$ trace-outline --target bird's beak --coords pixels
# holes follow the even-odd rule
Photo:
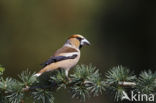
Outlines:
[[[81,45],[90,45],[90,42],[86,39],[85,38],[81,41]]]

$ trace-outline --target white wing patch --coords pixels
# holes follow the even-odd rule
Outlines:
[[[68,57],[69,56],[78,55],[78,52],[74,52],[70,53],[62,53],[58,56],[63,56]]]

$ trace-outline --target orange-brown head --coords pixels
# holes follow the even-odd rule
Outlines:
[[[81,35],[77,34],[75,34],[71,36],[68,38],[68,43],[80,49],[82,46],[86,45],[90,45],[90,43],[86,38]]]

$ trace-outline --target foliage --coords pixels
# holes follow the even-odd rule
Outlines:
[[[99,70],[94,67],[91,65],[87,66],[83,65],[79,66],[77,66],[73,74],[74,75],[71,75],[72,80],[73,84],[72,82],[73,86],[71,87],[72,95],[73,93],[72,97],[75,98],[77,98],[83,100],[85,100],[86,97],[90,97],[90,95],[97,96],[100,94],[98,93],[102,94],[102,93],[105,89],[105,83],[100,76]]]
[[[116,97],[114,98],[118,101],[121,97],[123,94],[123,90],[125,93],[125,91],[127,87],[121,85],[117,85],[120,83],[118,82],[124,81],[122,82],[126,81],[127,82],[131,82],[135,81],[136,77],[137,76],[133,75],[134,74],[130,72],[130,70],[125,67],[121,66],[116,66],[118,67],[113,67],[111,70],[106,73],[106,84],[108,84],[108,88],[112,94]]]
[[[141,72],[141,73],[137,81],[137,90],[144,93],[154,93],[156,90],[156,72],[154,73],[153,74],[151,70],[147,70],[149,71],[145,71]]]
[[[5,69],[5,68],[0,65],[0,77],[2,75]]]
[[[151,71],[144,71],[139,74],[138,77],[128,69],[125,67],[121,66],[117,66],[112,68],[108,71],[107,71],[105,75],[105,79],[104,80],[102,75],[97,68],[91,65],[80,65],[76,66],[73,72],[67,78],[65,75],[65,70],[61,69],[46,73],[41,76],[37,78],[33,75],[36,73],[31,73],[31,72],[27,70],[18,75],[19,79],[7,78],[9,77],[5,78],[3,76],[4,67],[0,67],[0,71],[1,75],[0,80],[0,102],[5,103],[21,103],[25,100],[25,96],[29,95],[30,97],[34,99],[34,103],[54,103],[54,93],[60,90],[61,89],[67,89],[71,92],[72,96],[72,98],[81,99],[79,100],[84,101],[88,98],[93,96],[97,96],[103,94],[106,90],[112,92],[110,93],[114,95],[116,101],[119,101],[123,95],[123,93],[128,93],[129,91],[130,90],[139,91],[142,93],[155,93],[156,89],[156,72],[154,73]]]

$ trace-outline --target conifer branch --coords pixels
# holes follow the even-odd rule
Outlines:
[[[34,99],[34,103],[54,103],[54,98],[53,93],[58,91],[61,89],[67,89],[71,92],[72,96],[70,97],[74,98],[82,100],[80,101],[84,101],[88,98],[93,96],[97,96],[102,94],[106,91],[110,91],[114,96],[115,101],[123,100],[122,99],[122,95],[123,97],[124,93],[129,93],[129,90],[135,91],[139,91],[139,93],[151,93],[155,94],[156,88],[156,72],[153,73],[151,70],[141,72],[139,75],[135,75],[134,73],[130,72],[130,70],[122,66],[113,67],[108,71],[107,71],[105,75],[105,80],[103,77],[102,73],[100,73],[98,69],[97,69],[91,65],[79,65],[77,66],[76,66],[73,72],[69,75],[70,79],[70,81],[65,75],[65,71],[62,69],[57,70],[50,72],[45,73],[38,78],[37,78],[33,75],[36,73],[32,73],[27,70],[18,75],[19,79],[7,78],[3,78],[4,69],[1,65],[0,68],[0,102],[5,103],[24,103],[25,99],[25,95],[28,93],[30,97]]]

